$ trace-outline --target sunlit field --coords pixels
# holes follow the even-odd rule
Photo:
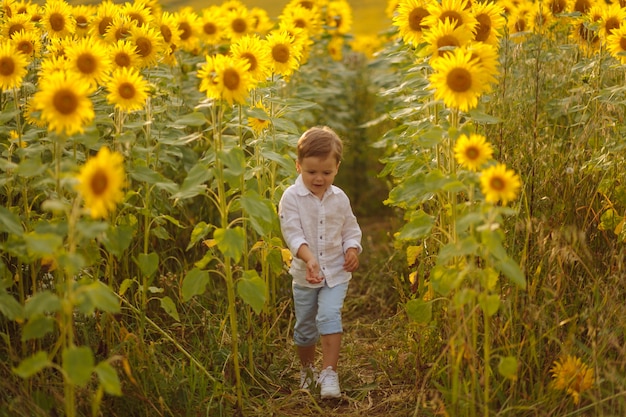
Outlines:
[[[343,0],[290,1],[256,4],[231,1],[209,3],[101,2],[88,5],[49,0],[40,4],[3,0],[0,10],[0,360],[0,416],[439,416],[482,417],[626,416],[626,251],[625,121],[626,9],[618,2],[411,0],[349,3]],[[309,392],[298,388],[300,368],[294,348],[289,252],[280,231],[276,208],[283,192],[296,179],[295,144],[304,131],[315,125],[330,125],[346,143],[336,182],[349,197],[364,234],[360,268],[353,277],[343,311],[344,333],[338,371],[342,398],[322,401],[317,384]]]

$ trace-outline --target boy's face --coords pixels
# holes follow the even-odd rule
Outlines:
[[[326,191],[333,183],[335,177],[338,171],[339,164],[334,157],[329,156],[324,158],[316,157],[309,157],[303,158],[301,162],[296,161],[296,166],[298,173],[302,174],[302,179],[306,187],[315,195],[321,199]]]

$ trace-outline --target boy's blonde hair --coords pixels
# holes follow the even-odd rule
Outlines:
[[[335,158],[338,164],[342,160],[343,146],[342,141],[336,133],[328,126],[318,126],[308,129],[299,139],[297,145],[297,160],[301,163],[304,158],[311,157],[319,157],[324,158],[330,156]]]

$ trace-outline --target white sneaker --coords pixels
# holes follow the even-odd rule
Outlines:
[[[308,390],[314,385],[318,378],[319,374],[315,368],[311,366],[312,367],[306,368],[302,368],[300,371],[300,389]]]
[[[322,399],[335,398],[341,398],[341,392],[337,373],[329,366],[321,372],[318,381],[321,387],[320,392]]]

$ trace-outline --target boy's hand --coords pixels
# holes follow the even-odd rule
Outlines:
[[[306,264],[306,281],[312,284],[317,284],[322,282],[323,278],[319,274],[319,265],[316,259],[312,257]]]
[[[357,270],[359,266],[358,252],[356,248],[349,248],[345,254],[345,261],[343,267],[345,271],[349,272],[353,272]]]

